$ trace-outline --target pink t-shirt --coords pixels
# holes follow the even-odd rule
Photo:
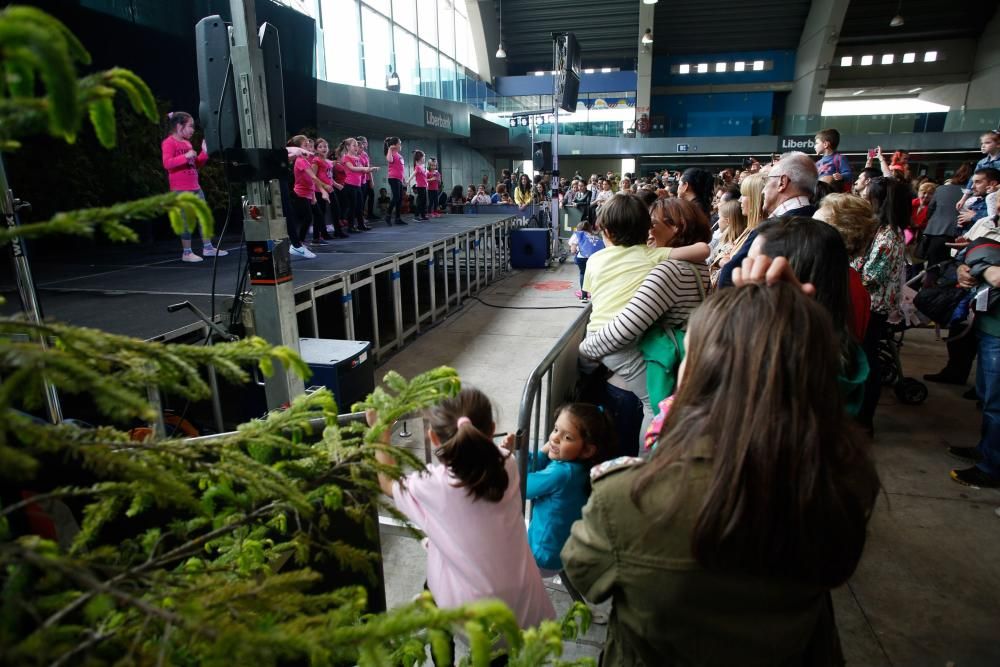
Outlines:
[[[403,180],[404,178],[404,163],[403,158],[398,151],[389,151],[388,158],[388,167],[387,172],[388,178]]]
[[[368,167],[370,166],[370,159],[368,154],[364,150],[357,156],[359,157],[361,166]],[[371,174],[363,174],[362,184],[366,184],[371,178]]]
[[[168,173],[170,191],[196,191],[200,189],[197,170],[207,162],[209,156],[203,150],[194,159],[192,164],[184,155],[193,148],[189,141],[176,139],[172,134],[163,140],[161,144],[162,162],[164,168]]]
[[[440,174],[438,170],[435,169],[427,171],[427,175],[428,189],[434,191],[438,191],[440,188]]]
[[[415,187],[426,188],[428,184],[427,175],[427,171],[423,164],[416,164],[414,167],[414,183]]]
[[[526,531],[521,509],[519,476],[515,459],[505,452],[508,486],[503,498],[497,503],[472,499],[443,464],[430,465],[425,474],[414,472],[404,478],[403,487],[398,481],[393,483],[393,498],[397,507],[428,536],[427,585],[439,607],[452,608],[484,598],[499,598],[511,608],[522,628],[535,627],[543,620],[554,618],[555,612],[543,585],[540,572],[528,545]]]
[[[300,197],[311,200],[315,200],[315,184],[312,178],[312,165],[309,159],[304,157],[298,157],[295,162],[293,170],[294,178],[293,192]]]
[[[312,158],[312,164],[316,165],[317,169],[317,178],[326,185],[332,185],[333,178],[332,168],[334,163],[317,155]]]
[[[365,173],[353,171],[349,168],[345,168],[346,174],[346,185],[360,186],[364,183]],[[362,165],[359,157],[345,153],[343,157],[344,163],[360,167]]]

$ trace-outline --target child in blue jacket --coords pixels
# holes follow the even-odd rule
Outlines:
[[[607,459],[607,453],[616,450],[614,430],[610,420],[598,406],[584,403],[570,403],[558,408],[554,427],[547,442],[529,463],[529,473],[527,479],[527,498],[532,501],[532,512],[528,532],[529,545],[537,563],[545,576],[562,570],[560,552],[570,533],[570,526],[580,518],[590,492],[589,479],[590,467]]]

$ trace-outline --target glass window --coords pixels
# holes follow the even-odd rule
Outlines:
[[[390,0],[364,0],[364,4],[365,4],[381,13],[386,17],[390,16]]]
[[[419,38],[434,46],[437,46],[437,0],[420,0],[420,7],[418,13]]]
[[[442,53],[452,57],[455,56],[454,13],[453,4],[453,0],[439,0],[438,5],[438,24],[439,28],[438,43],[439,49]]]
[[[455,62],[441,55],[440,60],[441,98],[451,100],[458,100],[455,84],[456,72]]]
[[[390,57],[392,49],[391,36],[388,20],[365,6],[362,10],[362,26],[365,85],[370,88],[385,89],[387,75],[389,71]]]
[[[322,4],[323,32],[326,67],[326,77],[328,81],[352,85],[363,85],[360,42],[355,38],[344,39],[344,35],[355,35],[358,27],[358,3],[354,0],[325,0]]]
[[[393,0],[393,22],[398,25],[401,25],[414,32],[417,30],[417,12],[415,0]]]
[[[417,42],[416,37],[396,25],[394,29],[395,57],[395,70],[400,78],[400,92],[410,94],[420,94],[420,79],[419,75]]]
[[[470,26],[468,18],[460,13],[456,12],[455,19],[456,55],[456,60],[467,69],[474,72],[478,72],[475,53],[475,47],[470,38],[471,34]]]
[[[440,98],[439,83],[438,54],[437,50],[422,41],[419,45],[420,69],[420,89],[422,96]]]

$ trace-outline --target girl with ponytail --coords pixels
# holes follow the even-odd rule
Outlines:
[[[519,472],[514,456],[493,440],[495,426],[491,401],[480,391],[468,388],[430,409],[428,434],[439,462],[395,480],[380,473],[379,482],[384,492],[392,497],[398,509],[427,535],[427,586],[440,608],[451,608],[487,598],[499,598],[511,608],[522,628],[535,627],[543,620],[554,617],[554,609],[544,589],[540,573],[528,544],[521,506]],[[395,466],[397,462],[380,449],[375,456],[383,464]],[[369,424],[374,424],[376,415],[369,413]],[[387,444],[389,431],[382,436]]]

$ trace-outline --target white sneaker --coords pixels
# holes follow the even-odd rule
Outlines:
[[[304,259],[311,259],[316,258],[316,255],[303,245],[297,248],[292,246],[289,251],[291,257],[298,257]]]
[[[192,252],[182,253],[182,261],[186,262],[195,263],[204,261],[202,257]]]
[[[227,256],[229,251],[223,250],[212,246],[208,246],[203,248],[203,256],[208,257],[218,256],[219,257]]]

